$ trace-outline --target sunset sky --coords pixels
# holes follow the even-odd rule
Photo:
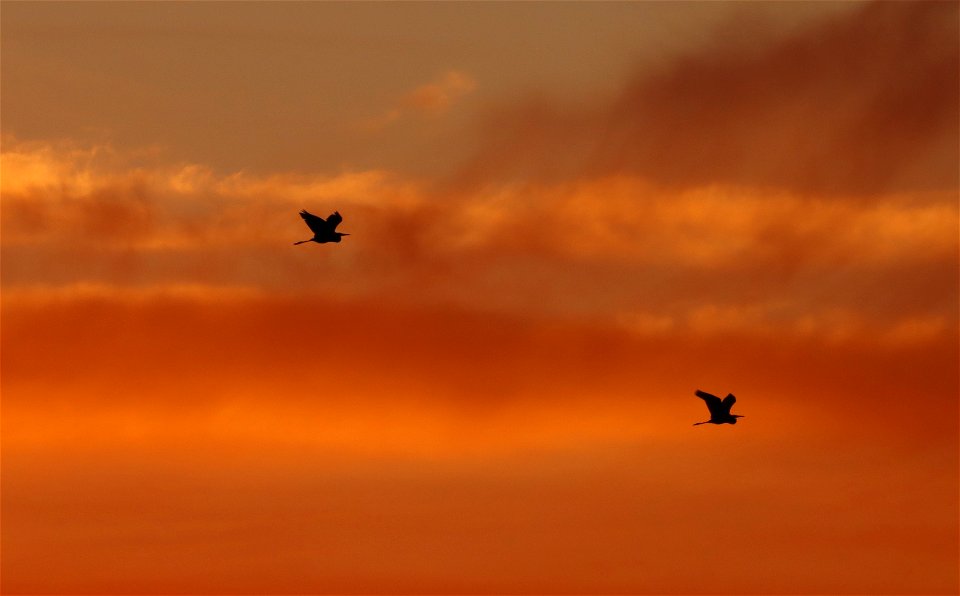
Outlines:
[[[36,3],[2,2],[2,42],[2,593],[7,594],[699,594],[956,594],[960,588],[958,268],[960,245],[959,5],[955,2],[315,3]],[[291,245],[310,236],[297,211],[343,214],[343,243]],[[738,425],[691,425],[709,417],[694,389],[737,396]]]

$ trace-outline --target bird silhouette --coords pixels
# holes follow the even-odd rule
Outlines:
[[[711,417],[708,421],[698,422],[693,425],[698,425],[707,423],[716,424],[737,424],[737,418],[744,416],[730,414],[730,410],[737,400],[733,394],[729,394],[722,400],[718,397],[700,390],[696,390],[695,395],[704,400],[710,413]]]
[[[326,243],[329,242],[340,242],[342,237],[351,234],[336,232],[335,229],[342,221],[342,216],[336,211],[325,219],[310,213],[305,210],[301,210],[299,214],[314,234],[313,238],[292,243],[296,245],[308,242]]]

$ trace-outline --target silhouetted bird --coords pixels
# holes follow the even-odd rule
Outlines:
[[[329,242],[340,242],[342,237],[351,234],[336,232],[335,229],[342,221],[342,216],[336,211],[325,220],[304,210],[300,210],[300,215],[313,233],[314,237],[308,240],[298,241],[293,244],[296,245],[308,242],[326,243]]]
[[[711,415],[710,420],[696,423],[693,425],[698,425],[707,423],[716,424],[723,424],[725,423],[734,424],[738,423],[736,419],[744,416],[738,415],[731,415],[730,410],[737,400],[733,394],[729,394],[721,400],[720,397],[698,390],[694,394],[704,400]]]

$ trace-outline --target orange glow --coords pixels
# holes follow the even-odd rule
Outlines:
[[[953,3],[651,3],[445,4],[240,3],[228,11],[203,3],[12,3],[3,5],[3,130],[0,170],[2,277],[2,586],[4,594],[428,594],[955,593],[959,586],[960,225],[958,7]],[[343,243],[292,245],[308,236],[297,210],[343,214]],[[711,425],[695,390],[736,394],[737,425]]]

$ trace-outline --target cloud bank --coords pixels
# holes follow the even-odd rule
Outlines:
[[[806,334],[835,337],[866,333],[891,338],[904,336],[935,337],[955,323],[957,232],[957,206],[952,192],[921,192],[878,195],[870,201],[832,199],[719,185],[671,189],[630,174],[552,183],[502,184],[452,194],[382,171],[351,172],[330,176],[221,176],[200,165],[123,167],[101,162],[122,159],[108,149],[80,150],[10,142],[3,156],[3,235],[5,292],[93,286],[106,287],[210,286],[284,293],[321,292],[346,297],[384,297],[419,305],[450,303],[473,309],[593,319],[606,324],[625,324],[639,332]],[[323,213],[339,209],[345,216],[344,229],[353,233],[349,247],[289,247],[307,231],[294,214],[302,207]]]
[[[786,38],[752,47],[738,40],[751,38],[753,22],[731,21],[711,43],[651,75],[645,72],[624,86],[619,95],[606,103],[572,107],[545,96],[491,111],[483,127],[483,147],[456,179],[461,184],[484,184],[488,179],[551,180],[629,172],[674,188],[718,184],[780,189],[814,195],[870,195],[909,190],[955,189],[957,185],[958,72],[957,5],[943,2],[903,3],[870,3],[840,19],[815,25]]]

